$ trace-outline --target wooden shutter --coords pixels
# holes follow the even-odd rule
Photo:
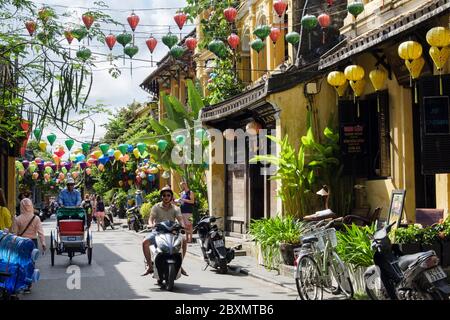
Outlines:
[[[450,88],[450,75],[442,75],[443,91],[442,97],[439,91],[439,76],[430,76],[421,78],[418,85],[420,116],[421,144],[421,155],[422,165],[421,170],[424,175],[444,173],[450,173],[450,108],[449,104]]]

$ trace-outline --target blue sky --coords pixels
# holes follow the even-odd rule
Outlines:
[[[92,104],[102,103],[112,110],[116,110],[134,101],[143,102],[148,100],[149,95],[138,86],[154,69],[150,67],[150,62],[133,61],[133,76],[131,77],[129,69],[123,69],[121,76],[117,79],[112,78],[108,72],[109,62],[102,62],[97,64],[94,70],[94,83],[88,102]],[[140,0],[134,1],[112,0],[103,0],[112,9],[118,9],[113,11],[105,11],[116,20],[126,23],[127,32],[131,32],[126,19],[131,13],[132,9],[136,9],[135,13],[140,16],[140,23],[136,32],[160,32],[167,33],[169,24],[173,26],[171,29],[173,33],[179,34],[179,30],[172,18],[177,9],[152,11],[141,11],[137,9],[168,8],[179,8],[185,5],[185,0]],[[68,22],[81,23],[81,16],[86,10],[78,7],[88,7],[93,5],[94,1],[72,0],[48,0],[44,3],[54,8],[59,14],[69,11],[74,12]],[[105,130],[100,125],[106,123],[109,118],[104,114],[97,114],[94,119],[96,126],[96,138],[104,136]],[[145,43],[145,39],[135,39],[140,51],[134,58],[150,60],[150,53]],[[155,62],[159,60],[167,53],[167,49],[160,40],[163,34],[154,34],[159,43],[152,57]],[[84,132],[80,133],[75,130],[68,132],[73,136],[82,140],[89,139],[92,135],[93,126],[89,121]],[[90,42],[90,48],[92,52],[109,53],[109,49],[104,45],[97,42]],[[56,143],[63,143],[66,137],[55,129],[54,133],[59,137]],[[117,43],[112,53],[117,55],[121,54],[123,48]],[[101,28],[116,30],[122,30],[120,26],[108,25],[102,25]],[[183,36],[192,30],[192,26],[185,26],[183,30]],[[119,67],[124,67],[122,58],[114,63]],[[53,129],[49,128],[44,131],[44,137]],[[76,50],[79,46],[74,42],[71,49]],[[130,67],[130,60],[125,61],[125,67]],[[149,37],[145,34],[137,34],[138,37]],[[70,8],[63,8],[57,6],[70,6]],[[35,1],[39,7],[40,2]],[[99,59],[106,60],[104,56]],[[74,148],[78,147],[77,143]]]

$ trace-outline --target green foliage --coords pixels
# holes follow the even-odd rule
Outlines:
[[[423,240],[423,229],[417,225],[410,225],[406,228],[397,228],[395,231],[395,242],[399,243],[400,244],[421,243]]]
[[[371,226],[360,227],[354,224],[349,227],[344,223],[345,231],[339,231],[336,233],[338,242],[337,244],[336,251],[341,259],[346,263],[350,264],[356,267],[368,267],[373,264],[373,258],[374,252],[371,247],[371,242],[370,238],[375,232],[375,224]]]
[[[161,201],[160,191],[158,190],[154,190],[154,191],[150,193],[145,196],[145,201],[146,201],[152,205],[152,206],[156,204]]]
[[[242,81],[240,81],[235,72],[232,59],[224,59],[222,60],[218,60],[214,72],[218,75],[210,80],[212,81],[207,84],[208,96],[204,99],[209,105],[213,105],[221,102],[225,100],[241,93],[244,88]]]
[[[144,203],[141,207],[140,212],[143,218],[144,222],[147,222],[150,216],[151,212],[151,210],[153,206],[151,203]]]
[[[274,218],[255,220],[251,220],[249,232],[254,238],[257,244],[260,244],[262,252],[264,263],[266,267],[273,269],[281,262],[280,257],[279,247],[281,243],[298,244],[300,243],[300,237],[303,231],[303,223],[290,216],[282,217],[278,216]]]

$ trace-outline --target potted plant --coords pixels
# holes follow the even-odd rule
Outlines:
[[[450,266],[450,217],[445,220],[441,220],[437,226],[438,232],[438,236],[440,240],[441,246],[441,266],[446,267]]]
[[[422,229],[423,238],[422,245],[422,251],[425,251],[434,250],[441,261],[442,259],[442,252],[440,240],[438,236],[438,225],[434,225]]]
[[[405,228],[397,228],[395,232],[395,242],[399,244],[401,251],[405,254],[412,254],[417,253],[421,251],[422,229],[417,225],[410,225]]]
[[[367,267],[373,265],[373,257],[374,253],[371,247],[371,241],[370,237],[375,233],[375,225],[362,227],[353,224],[350,226],[344,225],[345,230],[338,231],[336,235],[338,240],[336,251],[343,262],[347,264],[351,280],[356,293],[365,293],[365,288],[363,275]]]

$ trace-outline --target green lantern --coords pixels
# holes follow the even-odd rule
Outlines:
[[[47,167],[46,166],[45,171],[47,174],[52,174],[53,173],[53,169],[51,167]]]
[[[69,139],[65,141],[65,144],[68,150],[70,151],[74,144],[74,140],[73,139]]]
[[[36,128],[33,132],[34,135],[37,141],[41,141],[40,140],[42,133],[42,132],[40,128]]]
[[[105,143],[101,144],[99,146],[103,154],[106,155],[110,147],[110,145]]]
[[[164,152],[166,149],[168,145],[168,142],[167,141],[162,139],[163,140],[159,140],[157,143],[157,145],[160,151]]]
[[[51,146],[53,146],[53,144],[56,140],[56,138],[57,138],[55,134],[52,133],[48,135],[47,138],[47,139]]]
[[[294,31],[287,34],[286,34],[285,38],[287,42],[293,45],[297,45],[299,43],[300,39],[300,34]]]
[[[364,4],[360,1],[356,1],[348,4],[347,7],[348,12],[353,15],[355,19],[356,19],[358,15],[362,13],[364,10]]]
[[[118,43],[122,45],[124,47],[128,44],[132,42],[132,35],[124,31],[124,32],[118,35],[117,35],[116,39]]]
[[[184,55],[185,49],[182,47],[178,45],[174,45],[170,50],[170,54],[176,59],[178,59]]]
[[[260,25],[256,27],[256,28],[253,32],[253,34],[259,38],[259,39],[264,40],[268,37],[271,31],[271,27],[267,25]]]
[[[307,14],[301,19],[301,23],[303,27],[307,30],[311,30],[315,28],[318,24],[318,20],[316,16]]]
[[[82,146],[81,144],[83,152],[87,154],[89,152],[90,148],[90,144],[88,143],[82,143]]]
[[[128,149],[128,145],[126,144],[120,144],[118,148],[123,155],[125,155],[126,154]]]
[[[265,42],[258,38],[258,39],[253,40],[250,44],[253,50],[257,51],[259,53],[265,46]]]
[[[184,145],[186,141],[186,137],[183,135],[179,135],[175,137],[175,139],[176,143],[180,145]]]
[[[84,48],[81,49],[77,51],[76,56],[81,60],[85,62],[86,61],[91,57],[92,53],[90,49],[84,47]]]
[[[147,145],[144,143],[139,143],[135,146],[137,146],[137,148],[141,154],[145,152],[147,148]]]
[[[163,36],[162,38],[162,42],[170,49],[175,45],[178,43],[178,38],[177,36],[173,34],[169,31],[169,33],[168,34]]]
[[[61,169],[62,173],[67,174],[68,170],[63,166]]]
[[[88,32],[86,28],[84,27],[80,27],[71,31],[72,36],[80,42],[88,35]]]
[[[208,44],[208,50],[212,52],[217,56],[220,58],[224,58],[226,56],[227,52],[227,48],[224,42],[218,39],[215,39]]]
[[[126,45],[124,49],[124,53],[132,59],[139,51],[139,47],[138,46],[129,44],[130,45]]]

